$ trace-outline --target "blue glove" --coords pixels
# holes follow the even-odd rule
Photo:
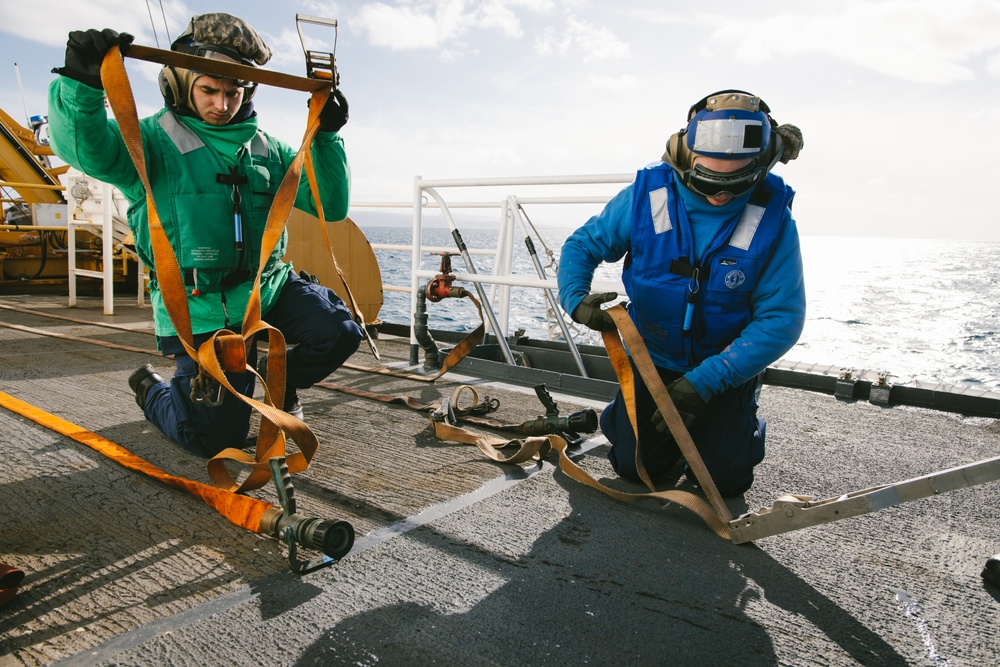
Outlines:
[[[114,47],[129,46],[135,38],[127,33],[119,33],[109,28],[100,31],[95,29],[84,31],[73,31],[69,33],[64,68],[54,68],[53,72],[73,79],[97,89],[103,89],[101,78],[101,66],[107,52]]]

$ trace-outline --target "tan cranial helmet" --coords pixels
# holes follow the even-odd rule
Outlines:
[[[213,13],[193,16],[186,29],[171,45],[171,50],[249,66],[265,65],[271,58],[271,51],[261,36],[244,20],[226,13]],[[159,79],[161,92],[167,105],[173,109],[189,106],[191,89],[195,80],[203,73],[166,65],[161,71]],[[249,81],[235,81],[236,84],[245,88],[244,104],[250,102],[257,85]]]
[[[758,97],[745,91],[731,89],[716,92],[702,99],[690,108],[687,125],[669,139],[662,160],[671,166],[687,188],[708,198],[724,193],[737,196],[756,187],[779,160],[787,161],[798,155],[788,156],[783,144],[785,133],[780,131],[766,103]],[[727,160],[750,160],[746,167],[730,172],[717,172],[693,163],[698,156]]]

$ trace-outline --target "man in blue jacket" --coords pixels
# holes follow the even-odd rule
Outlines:
[[[158,79],[166,108],[140,122],[143,148],[155,203],[185,281],[195,348],[220,329],[240,329],[259,267],[262,241],[271,202],[297,151],[260,130],[251,99],[257,84],[169,66],[163,68]],[[126,149],[117,123],[106,116],[100,67],[107,50],[131,43],[132,36],[107,29],[70,32],[65,65],[51,85],[49,100],[50,139],[56,155],[83,172],[120,189],[129,202],[128,220],[139,256],[152,270],[149,286],[158,345],[163,355],[173,355],[177,366],[172,381],[165,381],[148,363],[133,373],[128,382],[144,415],[173,441],[200,455],[211,456],[228,447],[244,447],[249,428],[251,407],[226,391],[219,406],[192,390],[199,365],[185,352],[167,312],[155,273],[144,186]],[[283,260],[288,234],[283,234],[261,271],[260,298],[263,319],[281,331],[292,348],[288,352],[284,410],[302,419],[297,391],[325,378],[357,350],[364,332],[334,292],[299,276]],[[222,12],[194,16],[184,33],[172,44],[172,50],[250,66],[265,65],[272,53],[258,33],[243,20]],[[340,130],[348,118],[347,100],[335,89],[321,113],[319,130],[311,146],[324,211],[330,220],[342,220],[348,211],[350,175]],[[254,393],[255,377],[250,371],[226,373],[231,386],[248,397]],[[295,201],[295,207],[317,214],[305,174]]]
[[[778,162],[796,158],[802,145],[801,133],[795,126],[775,124],[764,101],[744,91],[726,90],[707,96],[689,109],[688,124],[670,139],[662,159],[639,171],[634,182],[617,194],[600,213],[574,232],[562,247],[558,278],[561,305],[576,321],[598,331],[614,330],[614,323],[601,305],[618,297],[615,293],[590,293],[594,272],[599,263],[624,260],[622,277],[629,300],[627,308],[716,485],[724,496],[738,496],[751,487],[754,467],[764,458],[765,421],[756,415],[759,374],[796,344],[805,319],[805,295],[798,235],[791,213],[793,190],[769,170]],[[641,378],[636,374],[636,412],[642,464],[654,482],[663,479],[682,455]],[[613,447],[608,456],[616,472],[625,479],[640,480],[635,461],[636,439],[620,392],[601,414],[600,426]]]

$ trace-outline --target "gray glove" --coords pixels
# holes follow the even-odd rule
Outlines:
[[[54,68],[53,72],[73,79],[97,89],[103,89],[101,78],[101,67],[104,57],[109,50],[115,47],[131,45],[135,37],[127,33],[119,33],[109,28],[102,30],[73,31],[69,33],[64,68]]]
[[[571,314],[571,318],[576,322],[582,324],[595,331],[615,331],[617,327],[613,319],[605,310],[601,308],[601,304],[617,299],[618,294],[614,292],[594,293],[587,295]]]
[[[789,124],[782,124],[776,130],[777,134],[782,138],[782,154],[779,161],[786,163],[797,158],[801,150],[804,146],[804,142],[801,131],[797,126]]]
[[[690,429],[691,426],[707,404],[690,382],[685,377],[680,377],[672,382],[667,388],[668,394],[677,409],[686,428]],[[658,432],[663,433],[668,431],[668,426],[658,408],[652,416],[651,420]]]

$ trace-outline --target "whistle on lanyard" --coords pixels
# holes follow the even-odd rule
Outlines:
[[[688,285],[689,293],[687,300],[683,324],[683,335],[690,335],[693,316],[694,311],[695,297],[700,288],[699,279],[699,271],[698,267],[694,267],[692,276],[690,277]]]
[[[244,246],[242,218],[241,211],[241,194],[238,186],[248,182],[247,178],[236,173],[236,168],[230,168],[230,174],[216,174],[216,182],[223,184],[230,185],[232,189],[232,198],[234,209],[234,247],[238,250],[242,250]]]

